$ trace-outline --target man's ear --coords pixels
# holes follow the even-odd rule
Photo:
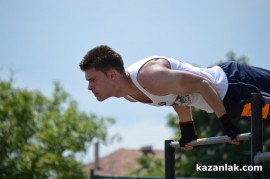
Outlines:
[[[117,72],[115,69],[110,69],[109,71],[108,69],[107,76],[108,78],[114,80],[116,79],[118,73]]]

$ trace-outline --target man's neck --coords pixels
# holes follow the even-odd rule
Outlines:
[[[125,97],[129,95],[135,94],[136,93],[138,89],[137,88],[133,83],[128,72],[127,72],[121,76],[118,81],[118,84],[116,86],[117,89],[114,91],[116,91],[116,95],[114,96],[119,97]]]

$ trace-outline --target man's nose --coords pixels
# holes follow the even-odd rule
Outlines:
[[[90,82],[88,85],[88,90],[92,91],[93,87],[93,86]]]

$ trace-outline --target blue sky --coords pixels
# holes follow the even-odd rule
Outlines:
[[[245,55],[250,59],[249,64],[270,69],[270,1],[264,0],[253,1],[249,0],[206,0],[202,1],[164,0],[66,0],[55,1],[51,0],[42,1],[28,0],[0,0],[0,73],[1,77],[9,78],[9,68],[15,70],[15,85],[32,90],[39,90],[49,97],[53,89],[53,81],[59,81],[67,92],[78,102],[80,109],[88,113],[94,113],[99,116],[112,117],[116,118],[116,124],[110,129],[110,133],[119,132],[124,140],[111,146],[101,146],[101,156],[121,147],[130,148],[139,148],[145,145],[151,145],[159,149],[163,149],[163,141],[171,137],[172,131],[165,126],[166,115],[173,112],[172,108],[166,107],[160,108],[130,103],[122,99],[110,99],[102,103],[98,102],[92,94],[87,91],[87,84],[84,79],[84,75],[79,69],[78,64],[87,51],[96,46],[106,43],[121,54],[127,67],[134,62],[147,56],[160,55],[171,57],[204,67],[214,64],[221,59],[225,59],[225,54],[232,49],[238,56]],[[86,160],[92,160],[92,148]]]

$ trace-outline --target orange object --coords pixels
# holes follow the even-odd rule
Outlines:
[[[251,103],[246,103],[244,107],[241,114],[242,117],[250,117],[251,115]],[[262,109],[262,116],[264,120],[266,120],[268,116],[270,111],[269,110],[270,104],[266,104]]]

